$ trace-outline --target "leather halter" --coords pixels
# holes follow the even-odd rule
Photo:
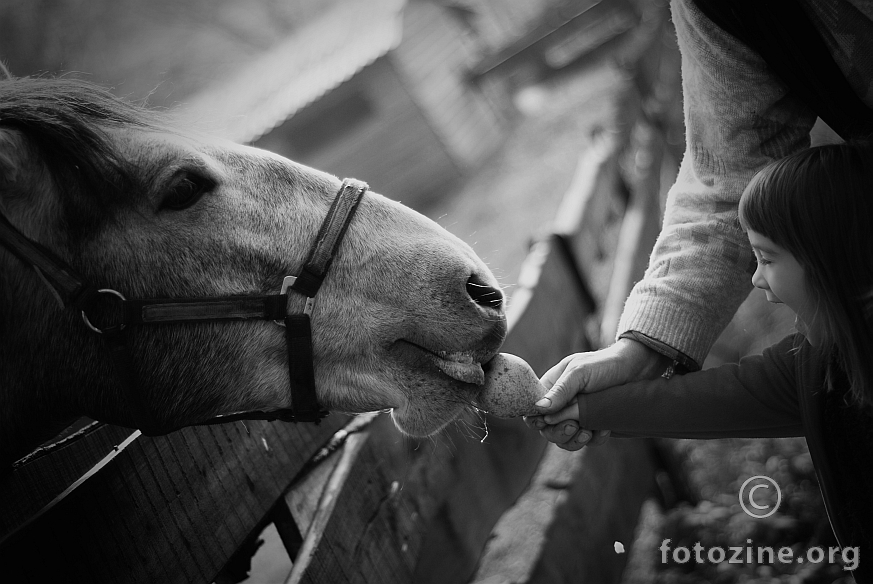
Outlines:
[[[268,295],[208,297],[191,299],[169,298],[145,299],[128,299],[116,290],[95,288],[47,248],[26,237],[0,212],[0,243],[22,261],[32,267],[57,297],[62,306],[80,311],[85,324],[94,332],[102,335],[113,357],[117,372],[127,387],[137,426],[146,435],[163,434],[179,428],[161,428],[141,394],[127,346],[127,332],[130,327],[196,322],[255,320],[271,320],[285,327],[292,407],[278,410],[237,412],[190,424],[199,425],[258,419],[317,423],[329,413],[318,404],[315,387],[310,316],[315,297],[329,269],[333,259],[368,185],[354,179],[345,179],[322,224],[299,275],[285,277],[279,293]],[[116,322],[106,326],[96,326],[89,315],[102,299],[113,299],[118,305]],[[304,295],[307,299],[303,314],[286,314],[289,290]]]

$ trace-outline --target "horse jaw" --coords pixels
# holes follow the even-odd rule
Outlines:
[[[316,378],[321,401],[332,410],[354,412],[390,409],[397,428],[408,435],[424,436],[436,433],[470,407],[484,376],[481,366],[498,352],[507,331],[503,308],[478,305],[470,296],[467,285],[470,280],[497,290],[498,282],[470,247],[423,215],[377,194],[368,193],[343,245],[356,258],[353,264],[338,256],[334,273],[326,280],[312,316],[316,346]],[[374,238],[368,234],[381,232],[390,224],[393,230],[391,237]],[[332,328],[330,323],[342,323],[341,328]]]

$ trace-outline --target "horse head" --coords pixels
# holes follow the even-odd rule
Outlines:
[[[297,274],[341,183],[333,176],[301,165],[269,152],[179,131],[151,112],[116,98],[101,88],[75,80],[15,79],[0,82],[0,210],[19,231],[56,255],[95,286],[116,290],[130,298],[189,298],[276,293],[286,275]],[[425,217],[390,199],[367,191],[351,221],[311,311],[315,385],[319,402],[330,410],[351,413],[389,409],[402,432],[421,437],[438,431],[468,407],[483,377],[481,364],[497,353],[506,331],[501,295],[490,271],[468,246]],[[135,428],[139,406],[122,389],[116,366],[99,335],[88,329],[78,311],[61,308],[40,273],[0,247],[2,270],[0,313],[0,403],[0,447],[6,459],[20,455],[79,415]],[[129,330],[127,350],[143,402],[163,428],[177,428],[231,412],[291,407],[284,330],[270,321],[172,323]],[[287,312],[302,312],[305,298],[288,295]]]

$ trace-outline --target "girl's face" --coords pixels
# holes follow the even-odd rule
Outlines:
[[[756,287],[764,290],[768,301],[774,303],[783,303],[796,313],[798,320],[798,330],[805,335],[810,344],[814,346],[819,342],[814,325],[814,305],[806,284],[804,269],[791,253],[774,243],[768,238],[750,229],[747,233],[757,260],[757,268],[752,278],[752,284]]]

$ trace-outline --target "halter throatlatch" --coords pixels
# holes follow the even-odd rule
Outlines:
[[[31,266],[49,287],[64,307],[79,310],[86,325],[93,331],[102,335],[113,358],[117,371],[128,391],[138,428],[148,435],[162,434],[178,428],[162,428],[142,396],[127,343],[127,332],[130,327],[216,321],[272,320],[285,327],[292,407],[273,411],[252,411],[231,413],[193,424],[198,425],[257,419],[317,423],[328,413],[318,402],[315,390],[313,356],[310,317],[315,297],[328,271],[340,244],[368,186],[364,182],[345,178],[328,212],[299,274],[285,277],[279,293],[270,295],[209,297],[193,299],[164,298],[152,299],[128,299],[115,290],[94,288],[62,260],[43,246],[27,238],[0,213],[0,243],[23,262]],[[107,326],[95,325],[89,313],[106,300],[117,302],[115,322]],[[286,314],[289,290],[306,296],[306,305],[302,314]]]

